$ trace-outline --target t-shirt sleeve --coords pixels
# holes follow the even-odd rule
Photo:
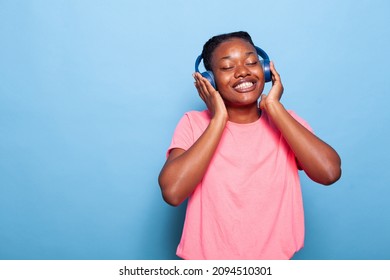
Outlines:
[[[166,156],[168,157],[171,150],[175,148],[179,148],[184,150],[188,150],[192,145],[194,141],[193,131],[190,120],[188,114],[185,114],[180,120],[175,129],[170,146],[169,147]]]

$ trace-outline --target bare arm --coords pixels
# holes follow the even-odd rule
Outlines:
[[[161,171],[159,177],[159,182],[164,199],[168,203],[174,206],[181,204],[193,191],[202,179],[212,158],[220,140],[228,118],[226,108],[220,95],[210,84],[210,83],[198,73],[193,77],[196,79],[195,85],[201,98],[204,100],[212,115],[212,119],[204,132],[194,144],[186,151],[179,149],[173,149]]]
[[[341,161],[339,156],[335,150],[304,127],[290,115],[279,101],[283,91],[283,87],[279,76],[274,67],[273,63],[271,63],[271,69],[272,73],[273,85],[268,95],[263,95],[260,104],[260,109],[265,110],[271,118],[293,151],[300,166],[312,180],[320,184],[329,185],[337,181],[341,175]]]

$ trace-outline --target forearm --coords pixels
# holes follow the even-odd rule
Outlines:
[[[180,204],[191,194],[202,179],[207,169],[221,138],[226,122],[223,120],[215,120],[214,118],[204,132],[194,144],[186,151],[174,151],[175,154],[169,157],[160,174],[159,178],[159,182],[162,192],[165,201],[170,204],[176,206]]]
[[[266,105],[266,110],[273,121],[294,153],[296,158],[300,165],[300,166],[311,179],[321,184],[330,185],[339,179],[341,175],[341,161],[339,156],[335,150],[308,130],[297,121],[288,113],[280,102],[273,102]]]

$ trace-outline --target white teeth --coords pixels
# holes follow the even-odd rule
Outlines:
[[[235,89],[245,89],[253,86],[253,83],[251,82],[246,82],[242,83],[236,86]]]

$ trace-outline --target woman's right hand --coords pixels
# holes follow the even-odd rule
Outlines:
[[[205,78],[197,71],[193,76],[195,80],[194,84],[197,90],[200,97],[205,103],[207,107],[211,114],[211,118],[220,118],[225,121],[229,120],[225,104],[219,92],[211,85],[209,81]]]
[[[188,150],[176,148],[171,151],[167,160],[159,176],[159,182],[162,192],[165,201],[170,204],[176,206],[182,203],[194,190],[204,177],[211,160],[217,148],[225,128],[228,117],[227,110],[223,100],[219,92],[215,90],[207,79],[202,77],[200,73],[194,73],[195,85],[198,91],[199,95],[206,104],[211,114],[211,119],[207,127],[204,131]]]

